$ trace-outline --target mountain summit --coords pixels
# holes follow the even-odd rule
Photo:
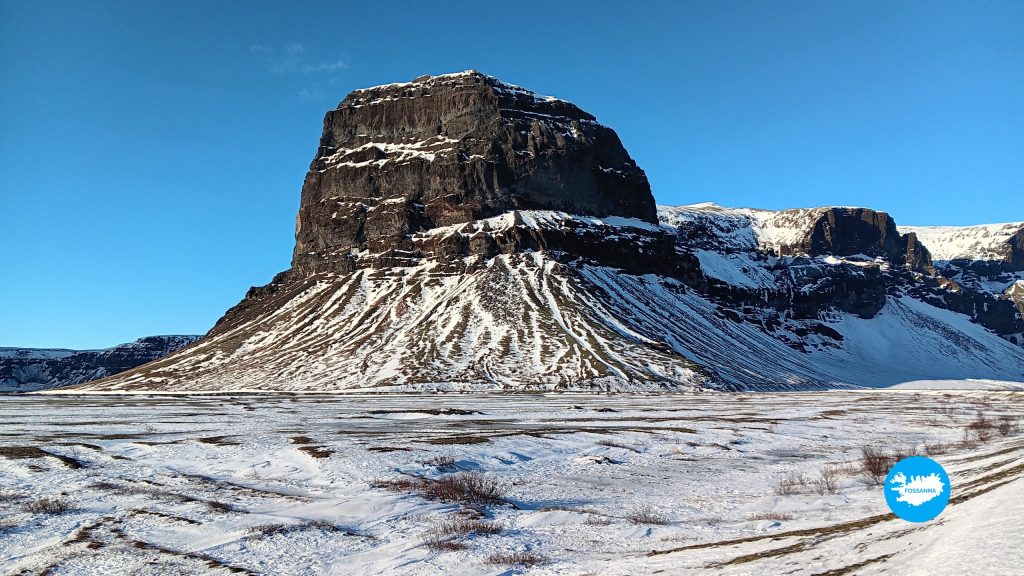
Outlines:
[[[512,210],[539,209],[593,216],[625,216],[656,224],[656,207],[646,176],[629,156],[614,131],[596,122],[594,117],[567,101],[541,96],[474,71],[469,71],[355,91],[326,115],[320,145],[304,182],[297,224],[293,268],[304,273],[353,271],[359,253],[398,258],[424,254],[432,248],[415,242],[413,235],[420,232],[497,216]]]
[[[725,208],[711,204],[656,208],[645,174],[627,154],[615,132],[569,102],[540,95],[473,71],[354,91],[326,115],[319,146],[303,185],[292,265],[266,286],[254,288],[199,342],[157,361],[107,379],[78,386],[78,390],[119,391],[303,390],[308,391],[524,390],[774,390],[888,384],[923,378],[984,378],[1024,380],[1024,273],[1009,265],[972,267],[968,261],[938,268],[921,237],[942,238],[962,231],[900,230],[888,214],[870,209],[830,207],[777,211]],[[980,280],[967,282],[943,272],[969,269]]]

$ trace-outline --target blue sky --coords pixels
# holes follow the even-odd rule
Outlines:
[[[323,114],[354,88],[473,68],[537,91],[572,100],[618,131],[629,152],[646,171],[660,204],[712,201],[725,205],[776,208],[833,204],[864,205],[888,211],[904,224],[960,224],[1024,219],[1024,2],[531,2],[86,2],[0,1],[0,346],[104,347],[152,333],[202,333],[252,285],[263,284],[289,265],[301,181],[317,146]]]

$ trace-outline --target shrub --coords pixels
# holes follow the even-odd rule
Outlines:
[[[995,423],[986,416],[983,412],[978,411],[975,420],[967,425],[968,430],[971,430],[979,442],[987,442],[993,438],[996,427]]]
[[[751,515],[748,518],[749,521],[760,521],[764,520],[771,521],[787,521],[792,519],[792,515],[776,512],[764,512]]]
[[[428,498],[446,502],[469,504],[481,504],[490,505],[503,503],[507,489],[494,478],[475,472],[464,472],[443,477],[440,479],[426,482],[424,492]]]
[[[790,472],[781,480],[777,483],[774,490],[776,495],[792,495],[798,493],[801,488],[806,486],[807,480],[803,475],[797,472]]]
[[[629,522],[638,525],[666,525],[670,523],[668,517],[653,510],[652,506],[644,505],[628,513],[624,518]]]
[[[1020,432],[1020,422],[1014,417],[1010,415],[1001,415],[996,424],[996,429],[1001,436],[1004,437]]]
[[[919,456],[920,454],[916,446],[903,446],[905,447],[896,448],[891,458],[893,464],[906,458],[914,456]]]
[[[528,566],[544,563],[547,559],[541,555],[528,551],[518,551],[516,552],[501,552],[493,554],[486,559],[486,562],[490,564],[511,565],[521,565]]]
[[[66,500],[48,497],[35,500],[28,503],[25,506],[26,511],[35,514],[42,514],[57,515],[69,512],[73,509],[73,505]]]
[[[442,471],[454,470],[456,467],[456,462],[454,457],[446,455],[437,455],[423,463],[424,464]]]
[[[862,471],[868,484],[881,485],[884,481],[894,461],[892,456],[886,454],[880,450],[873,447],[866,446],[861,448],[861,459]]]
[[[979,444],[978,440],[975,434],[969,429],[965,428],[963,431],[963,435],[962,439],[960,443],[960,447],[966,449],[972,449],[976,448]]]
[[[835,494],[838,490],[838,482],[839,468],[830,464],[826,464],[820,469],[818,478],[814,482],[815,491],[820,495]]]
[[[504,503],[504,496],[507,490],[505,486],[493,478],[476,472],[463,472],[436,479],[413,477],[404,477],[396,479],[374,481],[373,486],[399,492],[418,492],[430,499],[450,503],[492,505]]]

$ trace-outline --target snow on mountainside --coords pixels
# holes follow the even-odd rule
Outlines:
[[[684,230],[695,227],[703,232],[705,227],[712,233],[706,234],[701,240],[709,243],[714,248],[726,251],[746,251],[756,249],[767,253],[784,254],[793,252],[815,220],[832,208],[828,207],[775,211],[747,208],[726,208],[710,202],[685,206],[659,206],[659,219],[665,224]]]
[[[900,227],[902,231],[915,234],[930,250],[939,274],[953,283],[957,289],[967,289],[979,294],[986,294],[992,301],[1013,303],[1020,315],[1024,316],[1024,222],[968,226]],[[1019,327],[1004,328],[1001,333],[1012,341],[1024,345],[1024,328]]]
[[[959,314],[904,296],[885,296],[880,312],[868,320],[835,309],[808,319],[786,318],[761,309],[753,320],[738,317],[731,308],[673,278],[652,274],[636,275],[579,261],[565,264],[543,252],[495,255],[467,273],[453,274],[443,263],[425,262],[418,266],[359,270],[347,275],[319,275],[261,302],[262,312],[219,327],[185,353],[172,355],[123,376],[81,388],[121,393],[166,387],[180,391],[260,390],[342,391],[493,390],[564,389],[638,391],[708,388],[762,390],[810,389],[840,385],[882,386],[924,378],[1024,379],[1024,351]],[[561,231],[570,226],[598,229],[601,237],[637,241],[637,234],[673,232],[679,221],[665,216],[660,227],[637,220],[575,216],[553,211],[524,211],[428,232],[420,240],[527,230]],[[827,274],[843,269],[858,275],[864,266],[878,267],[874,259],[820,257],[798,264],[767,254],[706,251],[700,260],[703,269],[710,253],[723,260],[741,255],[743,264],[727,269],[740,280],[735,286],[746,289],[753,277],[772,287],[802,266]],[[721,267],[704,270],[711,276],[724,276]]]
[[[904,233],[915,233],[922,243],[927,246],[933,258],[938,261],[965,260],[984,261],[1005,259],[1009,252],[1009,242],[1016,235],[1024,232],[1024,222],[965,226],[899,226],[899,230]]]
[[[16,348],[0,348],[0,391],[30,391],[86,382],[109,376],[135,367],[175,351],[199,339],[199,336],[151,336],[104,350],[83,350]]]

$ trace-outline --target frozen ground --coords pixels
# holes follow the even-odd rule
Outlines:
[[[989,429],[983,442],[963,434],[981,412],[988,422],[1020,423],[1024,391],[906,391],[638,396],[543,395],[94,397],[54,396],[0,397],[0,572],[7,574],[486,574],[1024,574],[1024,436],[1017,430]],[[880,487],[867,485],[859,461],[861,447],[929,452],[946,467],[953,483],[951,504],[937,520],[916,526],[890,516]],[[458,504],[419,495],[427,480],[474,471],[504,486],[503,503]],[[528,550],[539,563],[511,565],[492,555]],[[462,523],[461,531],[489,529],[500,533],[439,534],[457,518],[483,524]],[[826,465],[835,475],[834,494],[815,485]]]

